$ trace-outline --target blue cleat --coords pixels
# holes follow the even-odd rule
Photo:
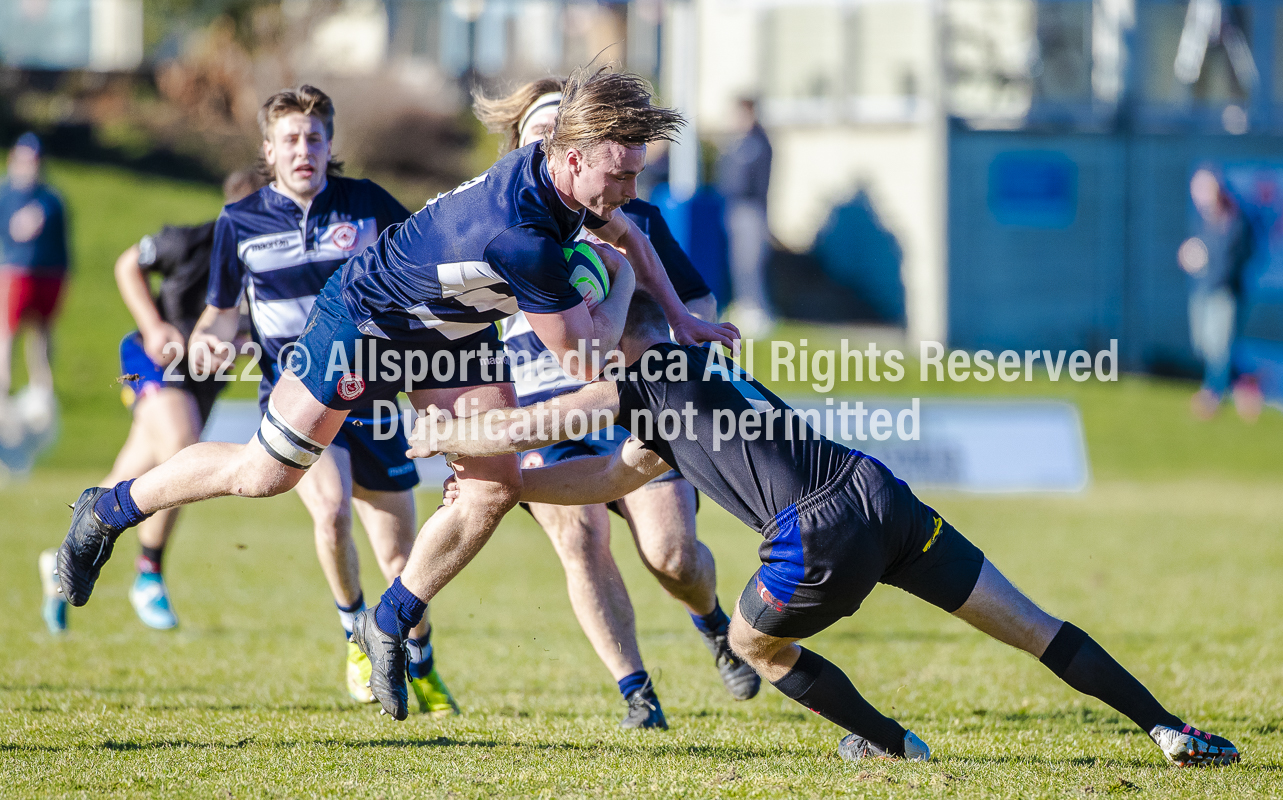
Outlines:
[[[139,572],[129,592],[129,599],[140,619],[148,627],[159,630],[167,630],[176,627],[178,622],[172,610],[165,581],[160,573],[151,573]]]
[[[109,527],[99,519],[94,511],[94,505],[101,496],[112,490],[107,488],[93,487],[84,491],[73,506],[72,521],[69,531],[57,554],[57,566],[58,580],[64,596],[72,606],[80,607],[86,604],[92,592],[102,566],[110,557],[115,542],[121,532]]]
[[[39,555],[38,564],[43,593],[42,616],[51,634],[58,635],[65,633],[67,626],[67,603],[61,592],[58,582],[56,563],[56,550],[49,549]]]

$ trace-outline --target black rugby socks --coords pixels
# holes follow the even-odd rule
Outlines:
[[[1158,724],[1178,729],[1184,724],[1163,707],[1143,685],[1115,660],[1087,634],[1069,622],[1065,622],[1039,660],[1072,688],[1099,699],[1129,718],[1148,734]]]
[[[896,721],[881,714],[861,696],[847,677],[838,667],[812,651],[802,648],[800,657],[791,671],[772,684],[782,693],[843,728],[869,740],[894,755],[904,756],[904,741],[906,730]]]

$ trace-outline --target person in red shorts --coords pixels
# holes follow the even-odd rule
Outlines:
[[[24,418],[32,415],[27,403],[37,416],[52,414],[53,382],[49,361],[49,336],[67,273],[68,257],[64,206],[58,194],[41,180],[41,143],[33,133],[26,133],[19,138],[9,153],[7,178],[0,186],[0,311],[4,312],[0,325],[0,411],[9,401],[13,340],[20,327],[27,327],[26,360],[30,385],[26,401],[22,402]],[[6,418],[13,419],[13,414],[3,413]]]

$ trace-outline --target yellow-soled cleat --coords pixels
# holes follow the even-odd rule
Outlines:
[[[440,677],[437,670],[434,666],[427,676],[420,678],[408,678],[408,684],[411,691],[418,702],[420,713],[429,714],[434,717],[445,717],[459,714],[460,710],[452,695]]]
[[[356,644],[352,642],[347,642],[346,678],[347,690],[352,699],[360,703],[370,704],[377,701],[368,685],[371,677],[371,666],[369,660]]]

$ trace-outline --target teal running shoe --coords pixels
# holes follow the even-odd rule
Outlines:
[[[168,630],[177,626],[178,621],[172,610],[166,585],[161,573],[147,573],[139,572],[129,592],[129,599],[141,621],[150,628],[161,630]]]

